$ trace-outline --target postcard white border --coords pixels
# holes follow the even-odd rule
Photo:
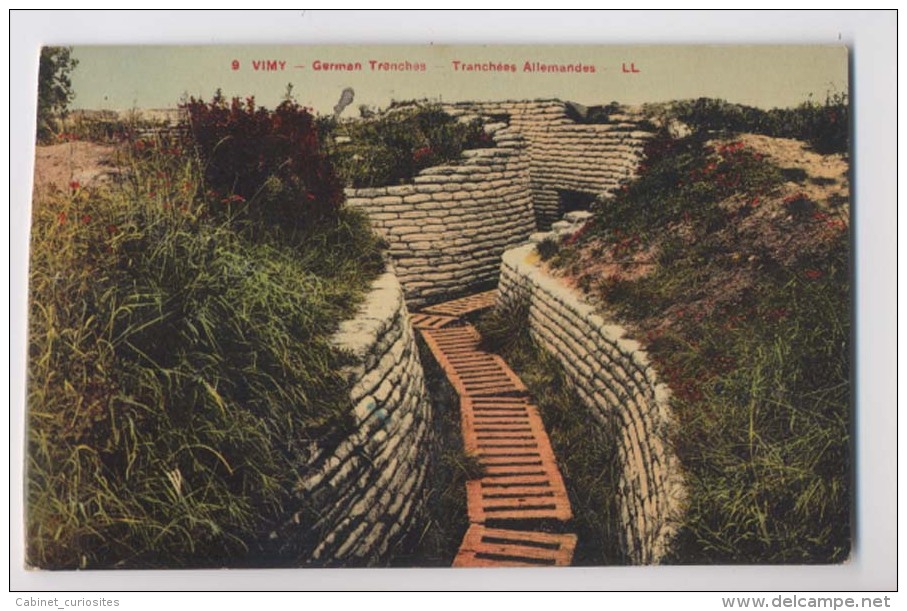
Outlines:
[[[892,12],[601,12],[361,12],[299,10],[282,12],[205,13],[67,12],[13,12],[10,16],[10,368],[10,586],[11,590],[195,590],[416,589],[773,590],[888,590],[896,588],[896,401],[896,132],[896,14]],[[856,122],[855,193],[858,310],[857,475],[859,536],[853,561],[842,566],[792,567],[633,567],[533,570],[281,570],[40,573],[23,570],[22,523],[22,438],[25,372],[28,218],[33,160],[37,51],[41,44],[152,44],[682,44],[686,43],[763,44],[843,43],[850,47]]]

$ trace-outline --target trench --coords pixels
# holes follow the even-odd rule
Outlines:
[[[374,532],[359,531],[354,522],[336,529],[338,541],[364,535],[363,552],[386,558],[385,532],[409,531],[406,544],[391,544],[403,564],[438,565],[451,553],[454,566],[528,566],[572,564],[575,550],[591,543],[578,540],[575,515],[549,436],[527,387],[506,361],[482,349],[471,317],[506,297],[527,293],[534,306],[529,334],[562,365],[579,399],[575,409],[584,416],[599,442],[613,444],[620,480],[609,484],[620,510],[610,513],[623,558],[632,563],[657,563],[671,534],[671,516],[682,500],[671,474],[676,467],[663,439],[669,417],[666,396],[638,345],[593,314],[592,308],[549,288],[550,279],[540,279],[536,288],[517,286],[534,274],[507,258],[530,242],[574,234],[591,215],[587,210],[596,195],[610,193],[633,174],[648,136],[632,114],[613,115],[608,124],[579,125],[567,117],[563,101],[531,102],[465,103],[445,109],[463,118],[493,117],[486,127],[495,147],[466,151],[458,163],[424,169],[408,184],[346,191],[348,204],[365,211],[376,231],[386,239],[393,272],[403,291],[399,310],[411,313],[406,332],[421,339],[415,365],[405,365],[402,379],[419,391],[413,379],[432,367],[442,372],[445,400],[418,410],[419,429],[394,451],[384,450],[379,454],[403,474],[388,476],[392,489],[379,496],[380,508],[366,511],[365,519],[378,520]],[[378,365],[376,375],[366,366],[371,402],[354,397],[362,430],[392,427],[386,435],[379,430],[381,444],[394,435],[395,413],[385,413],[378,428],[370,414],[399,409],[402,414],[414,400],[395,395],[396,377],[385,385],[386,368]],[[464,478],[465,498],[456,517],[442,511],[424,523],[408,522],[420,494],[430,513],[440,493],[432,487],[456,488]],[[451,437],[450,428],[460,428],[460,438],[443,444],[442,452],[459,453],[463,469],[439,466],[437,438]],[[456,551],[430,539],[458,538]],[[393,498],[394,493],[408,496],[403,512]],[[379,337],[369,345],[381,352],[386,342]],[[425,463],[429,464],[440,479],[425,475]],[[351,498],[372,494],[358,486]],[[432,533],[432,520],[444,533]],[[366,363],[385,357],[363,356]]]
[[[463,317],[494,307],[496,290],[490,290],[435,305],[413,313],[410,320],[457,395],[464,451],[477,462],[479,468],[466,483],[466,508],[468,527],[452,563],[456,567],[535,566],[565,566],[571,564],[578,537],[570,529],[573,513],[561,473],[538,409],[531,400],[526,386],[502,358],[481,348],[481,335]]]

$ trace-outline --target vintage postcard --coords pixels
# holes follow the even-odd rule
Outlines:
[[[24,555],[30,568],[52,570],[313,567],[550,567],[673,564],[836,564],[849,560],[853,539],[850,116],[847,49],[842,46],[429,46],[44,47],[41,51],[29,276]]]

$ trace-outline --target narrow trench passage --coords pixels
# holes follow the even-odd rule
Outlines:
[[[494,306],[496,291],[492,290],[428,307],[412,314],[411,320],[459,396],[461,425],[464,447],[467,453],[477,458],[482,468],[481,475],[466,482],[469,526],[452,565],[462,567],[497,566],[563,566],[571,564],[577,539],[575,534],[564,532],[573,516],[565,486],[537,407],[530,402],[525,385],[501,357],[481,350],[479,332],[460,317]]]

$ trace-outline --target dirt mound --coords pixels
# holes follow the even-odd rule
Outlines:
[[[780,168],[784,181],[769,193],[756,197],[735,194],[718,204],[732,222],[708,236],[710,245],[708,258],[701,261],[702,273],[677,302],[658,314],[624,322],[639,333],[670,328],[679,318],[693,316],[701,318],[720,308],[746,300],[748,294],[758,289],[764,275],[775,268],[809,267],[810,258],[819,258],[832,242],[849,229],[849,161],[841,154],[822,155],[813,151],[802,141],[744,133],[735,142]],[[622,256],[614,256],[614,246],[600,239],[591,239],[580,246],[573,264],[550,270],[570,284],[595,296],[599,306],[610,312],[606,288],[615,280],[636,281],[653,274],[661,261],[672,258],[671,252],[690,247],[699,239],[689,221],[669,224],[660,235],[643,247],[634,243],[627,244]],[[729,143],[716,141],[708,143],[717,149]]]

